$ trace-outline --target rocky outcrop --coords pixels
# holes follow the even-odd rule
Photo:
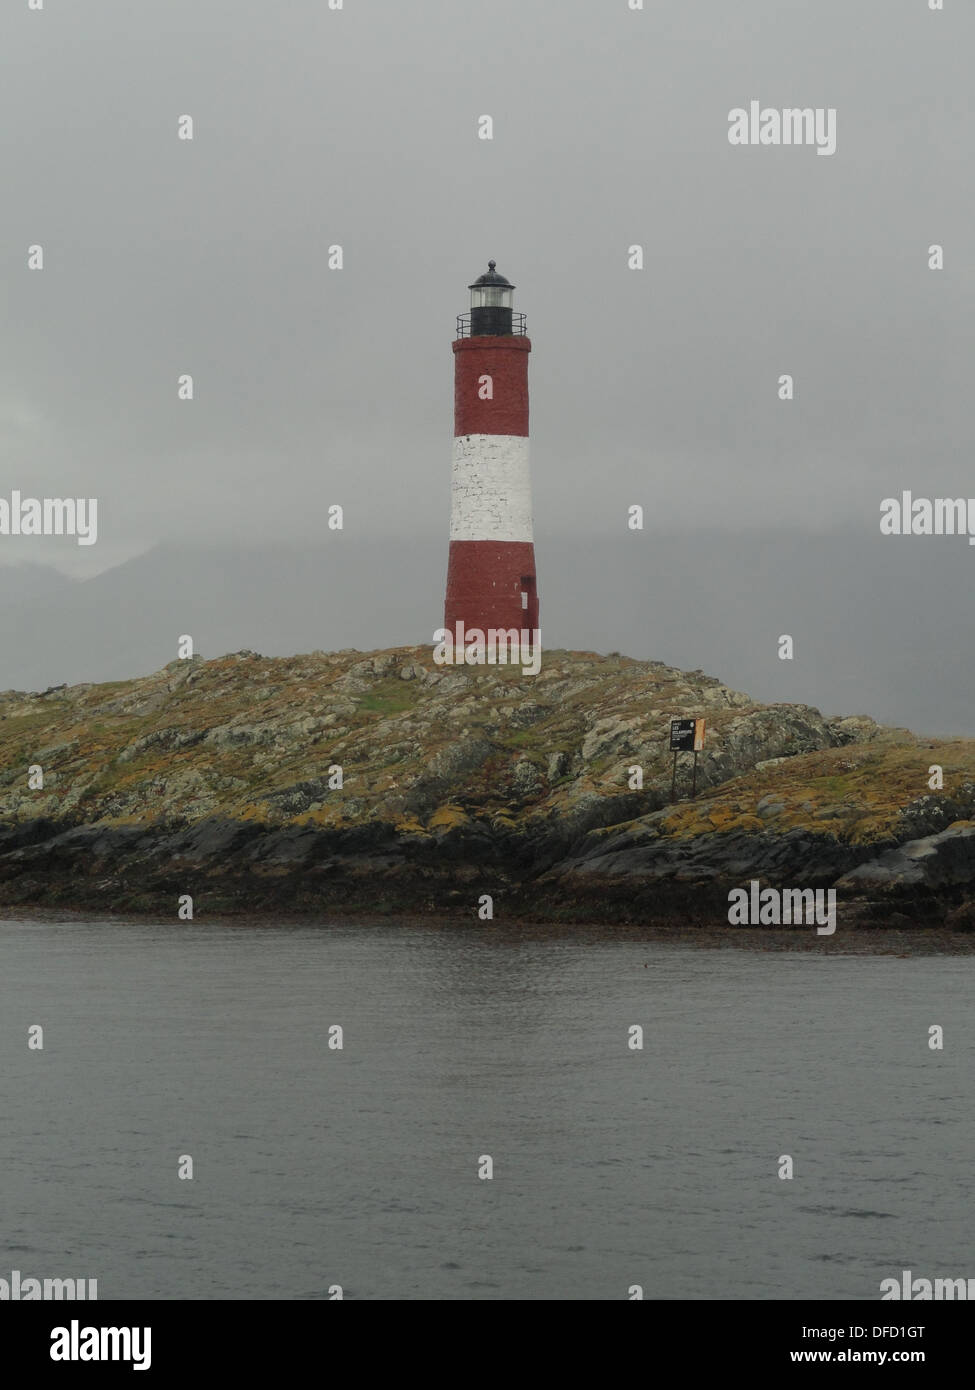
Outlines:
[[[866,907],[897,895],[918,912],[959,915],[975,885],[975,745],[959,740],[936,745],[861,717],[833,719],[805,705],[764,705],[700,672],[592,653],[547,652],[536,678],[509,667],[437,667],[427,647],[375,653],[343,652],[271,660],[246,651],[214,661],[183,660],[139,681],[0,695],[0,901],[169,910],[182,892],[194,895],[198,909],[470,909],[484,891],[523,915],[643,920],[648,914],[723,915],[729,886],[752,879],[807,887],[830,886]],[[679,759],[676,803],[671,805],[670,719],[704,715],[708,741],[698,760],[697,797],[689,799],[691,757]],[[943,789],[929,790],[933,764],[943,767]]]
[[[921,885],[934,889],[952,886],[967,886],[975,882],[975,823],[967,822],[952,827],[938,834],[907,842],[861,864],[839,879],[837,887],[844,889],[855,889],[869,885],[886,889]]]

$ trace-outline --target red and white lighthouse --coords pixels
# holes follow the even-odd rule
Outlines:
[[[497,271],[492,260],[487,271],[471,285],[471,312],[459,316],[453,349],[455,368],[455,422],[452,470],[450,540],[444,626],[452,634],[460,622],[465,630],[516,629],[533,634],[538,628],[538,599],[534,556],[529,461],[529,404],[527,370],[531,342],[525,334],[524,315],[512,312],[513,285]]]

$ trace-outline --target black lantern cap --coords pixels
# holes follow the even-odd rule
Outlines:
[[[488,271],[477,278],[468,288],[472,289],[484,286],[496,286],[506,288],[515,288],[508,279],[496,271],[496,263],[493,259],[488,264]]]

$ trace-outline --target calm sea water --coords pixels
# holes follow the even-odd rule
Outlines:
[[[975,1053],[970,960],[750,952],[502,930],[375,923],[290,925],[0,922],[0,1277],[97,1277],[100,1298],[323,1298],[335,1283],[352,1299],[624,1299],[633,1283],[649,1298],[877,1298],[881,1279],[907,1268],[922,1276],[975,1277]],[[27,1050],[28,1027],[44,1026],[44,1051]],[[930,1025],[944,1027],[944,1051],[928,1049]],[[796,1163],[792,1182],[776,1176],[782,1154]],[[180,1155],[193,1156],[193,1180],[178,1179]],[[644,1028],[643,1051],[627,1047],[632,1024]],[[478,1179],[479,1156],[492,1156],[494,1179]],[[329,1027],[344,1030],[343,1050],[329,1049]]]

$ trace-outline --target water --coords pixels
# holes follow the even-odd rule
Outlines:
[[[650,1298],[878,1298],[880,1280],[910,1267],[917,1276],[973,1277],[975,1085],[970,960],[705,949],[591,935],[377,923],[290,925],[0,922],[0,1277],[96,1277],[103,1298],[322,1298],[338,1283],[348,1299],[624,1299],[634,1283]],[[44,1025],[44,1051],[27,1050],[28,1026]],[[929,1025],[944,1027],[944,1051],[928,1049]],[[643,1025],[644,1050],[627,1048],[629,1025]],[[479,1155],[493,1157],[494,1179],[478,1180]],[[793,1181],[776,1176],[782,1154],[795,1160]],[[328,1048],[332,1024],[344,1028],[344,1050]],[[190,1154],[194,1180],[178,1180],[178,1160]]]

